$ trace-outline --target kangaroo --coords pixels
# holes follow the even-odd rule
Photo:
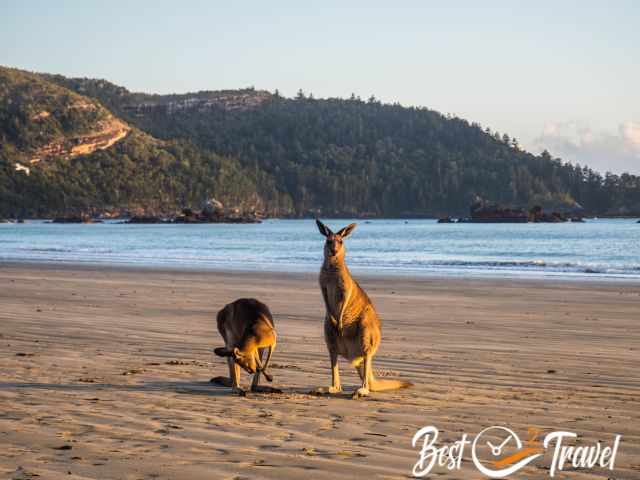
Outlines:
[[[215,354],[222,357],[228,357],[230,379],[223,377],[216,377],[211,381],[231,387],[233,392],[242,395],[246,394],[240,386],[240,366],[250,374],[254,374],[251,391],[259,391],[259,381],[261,374],[271,383],[273,379],[267,370],[271,357],[276,346],[276,334],[273,319],[269,308],[263,303],[255,299],[247,299],[243,298],[228,304],[217,313],[217,328],[225,342],[225,347],[220,347],[213,349]],[[268,348],[267,360],[262,364],[263,353]]]
[[[343,240],[356,228],[356,224],[351,224],[334,233],[319,220],[315,219],[320,233],[326,237],[324,248],[324,260],[319,277],[319,282],[326,309],[324,328],[325,341],[330,355],[332,378],[332,384],[330,388],[320,387],[317,393],[337,393],[342,391],[337,360],[339,355],[347,359],[356,368],[363,384],[353,393],[353,398],[368,396],[370,391],[382,391],[410,387],[411,383],[400,380],[375,379],[371,362],[381,342],[381,323],[372,302],[350,273],[345,262],[345,251]]]

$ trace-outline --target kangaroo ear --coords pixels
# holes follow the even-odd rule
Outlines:
[[[318,219],[316,219],[316,223],[321,234],[325,236],[326,237],[330,236],[333,232],[325,225]]]
[[[242,352],[238,349],[240,348],[235,347],[233,350],[232,354],[233,356],[236,360],[242,358],[243,356]]]
[[[214,353],[219,356],[222,357],[228,357],[232,355],[232,352],[226,348],[224,347],[219,347],[214,349]]]
[[[344,238],[351,234],[354,229],[355,229],[357,225],[356,223],[353,223],[343,228],[339,231],[335,234],[341,237]]]

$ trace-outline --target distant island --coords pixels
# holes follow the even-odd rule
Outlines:
[[[70,214],[52,219],[49,223],[64,224],[86,224],[101,223],[105,220],[122,220],[118,223],[131,224],[197,224],[220,223],[261,223],[261,216],[254,212],[248,214],[225,208],[223,204],[215,199],[210,199],[203,205],[201,210],[194,210],[190,208],[185,208],[178,214],[157,214],[134,213],[123,211],[105,211],[95,216],[86,213]]]
[[[568,221],[582,223],[584,222],[584,209],[580,205],[576,203],[570,206],[566,205],[559,205],[549,211],[545,211],[542,206],[537,205],[528,210],[522,207],[506,206],[490,202],[480,198],[477,198],[470,207],[469,216],[456,218],[451,216],[441,217],[437,223],[563,223]]]
[[[446,116],[428,109],[381,103],[375,98],[318,99],[301,91],[295,98],[285,98],[278,93],[250,88],[169,95],[135,93],[105,80],[70,78],[0,67],[0,218],[114,217],[181,218],[185,209],[197,212],[208,199],[216,198],[239,218],[298,217],[466,217],[470,203],[478,196],[500,205],[520,205],[527,214],[535,205],[551,213],[557,206],[568,209],[579,203],[586,215],[640,215],[640,177],[628,174],[600,174],[587,167],[564,162],[545,151],[538,156],[523,150],[515,139],[456,117]]]

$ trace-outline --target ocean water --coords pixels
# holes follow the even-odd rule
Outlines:
[[[633,219],[593,219],[583,223],[547,224],[438,224],[433,220],[382,220],[358,221],[358,227],[346,242],[348,263],[352,271],[374,274],[449,276],[610,278],[640,280],[640,225]],[[271,271],[318,271],[322,261],[323,239],[312,220],[268,220],[261,224],[157,225],[127,225],[114,222],[87,225],[51,224],[40,221],[31,221],[24,224],[0,224],[0,262],[30,262],[157,266],[178,268],[256,270]],[[327,220],[328,225],[336,230],[353,220]]]

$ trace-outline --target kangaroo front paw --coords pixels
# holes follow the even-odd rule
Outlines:
[[[232,387],[232,393],[237,395],[240,396],[245,397],[246,395],[246,391],[239,387]]]
[[[218,376],[211,379],[210,378],[210,383],[212,383],[219,386],[230,387],[231,385],[231,378],[227,377]]]
[[[353,399],[357,399],[369,396],[369,389],[362,387],[360,388],[359,388],[353,393],[352,397]]]
[[[336,394],[342,392],[342,387],[340,386],[331,386],[329,387],[318,387],[314,392],[314,393],[319,394]]]

